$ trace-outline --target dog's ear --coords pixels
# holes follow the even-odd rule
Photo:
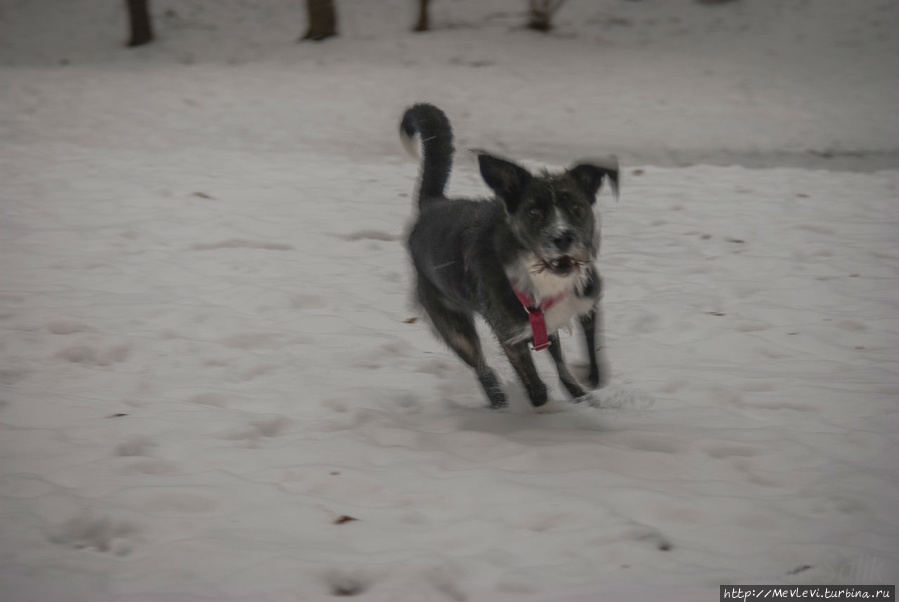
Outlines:
[[[482,152],[478,157],[479,166],[482,177],[487,184],[506,204],[509,214],[514,212],[528,183],[532,180],[532,175],[525,169],[514,163]]]
[[[601,165],[594,163],[581,163],[570,169],[568,173],[581,187],[587,193],[591,200],[591,203],[595,202],[595,197],[600,188],[604,178],[608,178],[610,184],[614,195],[617,199],[619,191],[619,171],[616,159],[611,165]]]

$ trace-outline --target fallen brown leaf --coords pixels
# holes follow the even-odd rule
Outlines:
[[[334,520],[332,524],[339,525],[344,524],[350,522],[359,520],[359,519],[346,515],[342,515]]]

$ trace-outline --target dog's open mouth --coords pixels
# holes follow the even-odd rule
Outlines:
[[[564,255],[551,259],[541,259],[537,268],[537,272],[549,271],[555,275],[564,276],[579,268],[586,262],[569,255]]]

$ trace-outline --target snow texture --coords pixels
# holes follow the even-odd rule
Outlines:
[[[523,2],[459,0],[433,3],[433,33],[410,34],[411,2],[363,0],[339,2],[342,36],[321,44],[294,44],[304,25],[296,0],[152,2],[159,41],[145,48],[125,50],[123,3],[6,0],[0,4],[0,594],[4,602],[295,601],[351,597],[368,601],[714,600],[719,583],[896,583],[899,576],[899,173],[896,161],[899,136],[899,3],[892,0],[742,0],[709,7],[689,0],[569,2],[559,11],[557,31],[547,36],[521,29]],[[579,158],[617,153],[623,162],[622,201],[601,196],[606,327],[613,378],[592,404],[567,404],[547,356],[537,366],[553,390],[550,411],[534,412],[488,332],[488,354],[512,399],[507,412],[490,412],[471,372],[435,340],[409,300],[409,270],[403,242],[417,169],[398,143],[397,122],[405,106],[423,99],[444,107],[456,127],[458,154],[450,189],[457,194],[487,193],[465,148],[488,148],[537,165],[564,166]],[[562,335],[568,357],[578,374],[586,370],[578,337]]]

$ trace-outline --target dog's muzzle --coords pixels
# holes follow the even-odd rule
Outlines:
[[[564,277],[577,270],[581,269],[584,265],[588,263],[588,259],[583,257],[571,255],[561,255],[548,259],[541,258],[537,271],[548,271],[557,276]]]

